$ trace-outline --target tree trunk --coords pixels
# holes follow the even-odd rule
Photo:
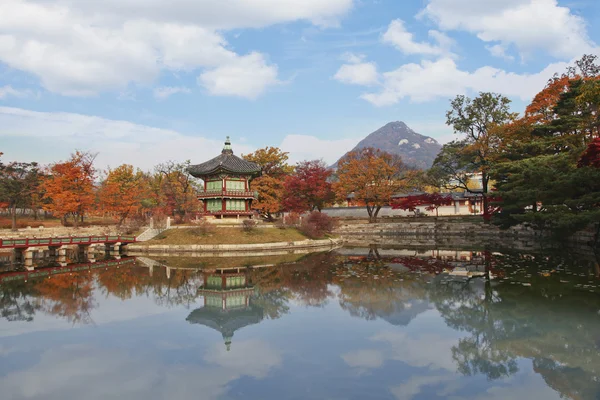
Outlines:
[[[14,202],[12,206],[11,219],[12,220],[11,225],[11,229],[12,231],[16,231],[17,230],[16,215],[16,202]]]
[[[78,221],[79,215],[75,213],[73,216],[74,226],[74,228],[78,228]]]
[[[366,206],[369,217],[369,222],[374,222],[373,219],[373,207],[372,207],[368,205]]]
[[[489,200],[487,195],[488,191],[488,184],[489,178],[487,174],[488,173],[482,172],[482,189],[483,211],[483,216],[485,221],[489,221],[490,217],[489,212],[489,203],[488,205]]]
[[[374,211],[372,212],[371,221],[371,222],[376,223],[377,221],[378,214],[381,208],[381,206],[374,206]]]

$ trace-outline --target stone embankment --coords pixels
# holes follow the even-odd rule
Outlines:
[[[202,253],[200,252],[215,253],[250,252],[254,253],[262,251],[272,251],[308,249],[325,249],[338,247],[344,244],[342,239],[337,238],[335,239],[313,240],[308,240],[288,242],[262,243],[256,244],[226,244],[204,245],[154,245],[132,244],[128,245],[128,252],[139,252],[148,254],[157,253],[165,254],[174,252],[179,253]]]
[[[395,245],[421,243],[425,246],[435,244],[459,245],[464,244],[479,244],[483,245],[502,242],[507,244],[518,241],[526,247],[535,245],[548,235],[529,227],[517,226],[504,230],[492,224],[488,224],[481,221],[454,221],[432,220],[418,222],[410,221],[398,223],[379,223],[367,224],[345,223],[340,225],[335,232],[352,245],[369,244]],[[577,245],[589,245],[594,241],[595,229],[591,227],[576,233],[570,239],[568,244]]]

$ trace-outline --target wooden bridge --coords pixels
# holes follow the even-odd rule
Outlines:
[[[24,238],[0,239],[0,249],[12,249],[36,247],[58,247],[66,245],[80,245],[103,244],[112,244],[119,243],[122,245],[135,242],[136,240],[135,236],[106,235],[106,236],[59,237],[45,238]]]

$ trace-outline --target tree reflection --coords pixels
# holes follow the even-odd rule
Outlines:
[[[38,294],[38,302],[40,309],[49,314],[61,317],[72,323],[82,323],[87,324],[93,322],[90,315],[90,311],[96,306],[93,295],[93,277],[91,273],[79,272],[81,273],[59,275],[53,276],[43,280],[34,286]]]
[[[600,299],[597,289],[598,282],[589,282],[596,275],[593,266],[595,261],[588,267],[564,256],[548,255],[497,254],[488,258],[487,267],[501,273],[507,278],[497,281],[486,278],[467,284],[438,279],[429,295],[449,327],[468,333],[452,350],[459,371],[465,375],[484,374],[489,379],[496,379],[508,376],[517,372],[517,358],[531,359],[535,371],[541,374],[548,384],[564,396],[575,399],[596,398],[594,394],[600,393],[599,379],[600,365],[600,318],[598,314]]]
[[[406,324],[419,313],[429,308],[426,298],[426,281],[423,276],[410,275],[398,270],[390,268],[384,261],[371,258],[371,254],[364,260],[345,264],[337,267],[333,281],[341,289],[338,298],[341,307],[352,315],[369,320],[381,318],[391,321],[392,315],[396,324]]]
[[[22,281],[20,282],[12,282],[8,284],[4,284],[0,285],[0,316],[10,321],[32,321],[36,312],[39,308],[39,306],[34,300],[35,291],[33,286]]]

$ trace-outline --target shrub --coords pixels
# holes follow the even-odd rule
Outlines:
[[[246,232],[251,232],[255,230],[258,223],[256,220],[252,219],[247,219],[243,221],[243,230]]]
[[[317,211],[314,211],[307,216],[303,221],[300,227],[300,231],[308,237],[312,239],[316,239],[321,238],[328,234],[332,233],[336,226],[336,221],[332,218],[325,214]]]
[[[295,212],[290,212],[282,218],[282,219],[284,226],[288,227],[292,226],[295,227],[299,225],[300,223],[300,214],[299,214]]]
[[[192,234],[193,234],[197,236],[206,236],[214,233],[216,229],[216,227],[211,223],[205,219],[201,219],[197,224],[197,228],[191,229]]]

